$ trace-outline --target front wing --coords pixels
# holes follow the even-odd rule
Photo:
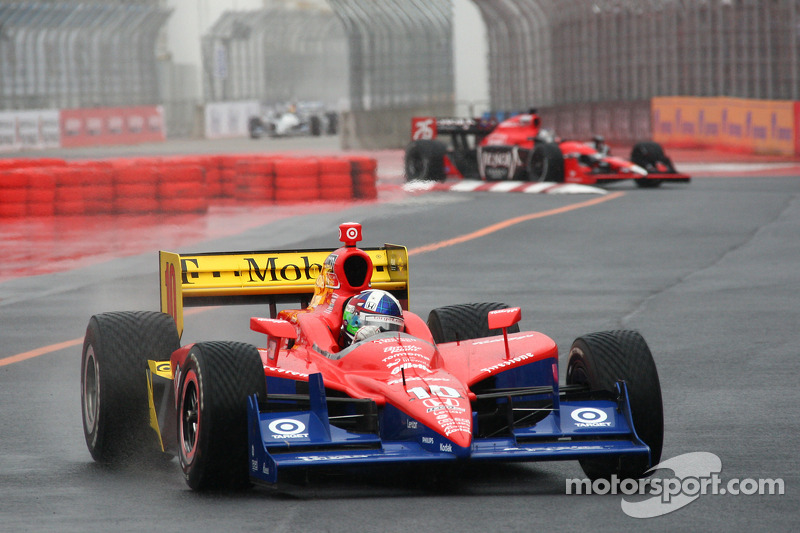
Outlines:
[[[630,179],[634,179],[648,181],[655,181],[659,182],[666,181],[683,183],[687,183],[691,181],[691,177],[687,174],[676,172],[666,172],[660,173],[652,172],[648,172],[646,176],[638,176],[628,173],[590,174],[594,179],[595,183],[611,182]]]
[[[587,399],[563,400],[557,388],[549,388],[553,409],[533,426],[512,428],[510,435],[474,438],[470,448],[460,449],[443,436],[424,426],[396,408],[387,404],[379,415],[376,410],[352,416],[380,417],[380,424],[369,424],[375,431],[349,431],[331,423],[321,374],[310,375],[308,396],[304,398],[311,407],[303,410],[261,411],[257,396],[250,397],[248,404],[248,420],[250,475],[253,480],[270,484],[277,483],[280,472],[325,466],[371,466],[393,463],[488,461],[544,461],[581,459],[591,457],[647,456],[650,460],[650,450],[637,435],[632,420],[626,385],[619,381],[617,398],[605,400]],[[541,388],[507,391],[508,396],[531,397],[532,393],[540,397],[548,395]],[[284,395],[277,400],[291,401],[290,395]]]

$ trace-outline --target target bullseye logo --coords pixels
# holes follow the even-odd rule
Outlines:
[[[584,424],[599,424],[605,422],[608,416],[605,412],[599,409],[586,407],[588,408],[579,408],[572,411],[571,416],[575,421]]]
[[[268,427],[271,432],[273,433],[276,438],[299,436],[305,431],[306,427],[303,423],[297,420],[285,418],[286,419],[278,419],[271,422]]]
[[[356,243],[362,240],[362,229],[361,224],[353,222],[347,222],[349,223],[344,223],[339,226],[339,240],[347,246],[355,246]]]

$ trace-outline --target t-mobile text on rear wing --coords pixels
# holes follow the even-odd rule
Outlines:
[[[309,249],[292,251],[264,251],[180,254],[163,251],[159,252],[161,311],[175,318],[179,334],[183,333],[183,307],[264,303],[270,305],[270,315],[274,317],[278,303],[293,303],[307,306],[317,287],[317,279],[331,250]],[[389,291],[401,300],[408,301],[408,250],[402,246],[386,244],[378,248],[362,248],[369,256],[373,264],[371,287]]]

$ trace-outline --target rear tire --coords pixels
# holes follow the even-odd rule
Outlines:
[[[81,399],[83,426],[86,443],[93,458],[99,463],[116,464],[151,455],[156,456],[162,454],[156,434],[150,426],[150,417],[146,374],[147,360],[165,361],[181,346],[174,320],[168,315],[157,312],[116,312],[95,315],[89,321],[83,347],[81,367]]]
[[[652,355],[644,339],[637,331],[620,330],[588,334],[576,339],[571,348],[568,362],[566,384],[586,384],[591,390],[616,392],[615,382],[625,380],[628,391],[634,427],[640,439],[651,448],[650,464],[644,459],[584,459],[579,462],[587,476],[592,479],[607,479],[616,474],[619,479],[643,477],[648,469],[660,461],[663,444],[663,409],[660,382]]]
[[[322,119],[318,116],[314,115],[309,118],[310,132],[312,136],[321,136],[322,132]]]
[[[248,124],[249,135],[251,139],[259,139],[262,135],[264,131],[264,125],[261,119],[257,117],[253,117],[249,119]]]
[[[564,158],[560,148],[557,143],[537,142],[528,159],[527,167],[528,181],[549,182],[557,182],[559,183],[564,181]]]
[[[247,400],[254,393],[266,399],[266,382],[261,358],[256,346],[235,342],[206,342],[193,345],[180,372],[177,425],[179,458],[186,482],[194,490],[239,489],[249,486]]]
[[[446,147],[443,143],[433,140],[418,140],[412,142],[406,149],[404,165],[406,181],[414,181],[418,180],[427,181],[445,181],[444,164],[444,157],[446,153]]]
[[[488,313],[495,310],[508,308],[507,304],[492,302],[490,303],[475,303],[447,306],[435,309],[430,312],[427,323],[436,344],[442,343],[469,340],[503,334],[501,329],[488,329]],[[508,333],[520,332],[518,323],[508,328]]]

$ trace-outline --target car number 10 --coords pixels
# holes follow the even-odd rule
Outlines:
[[[423,400],[429,398],[433,395],[434,396],[446,398],[460,398],[461,396],[459,392],[455,389],[447,386],[435,385],[429,385],[430,394],[424,387],[415,387],[407,390],[408,392],[415,395],[418,399]]]

